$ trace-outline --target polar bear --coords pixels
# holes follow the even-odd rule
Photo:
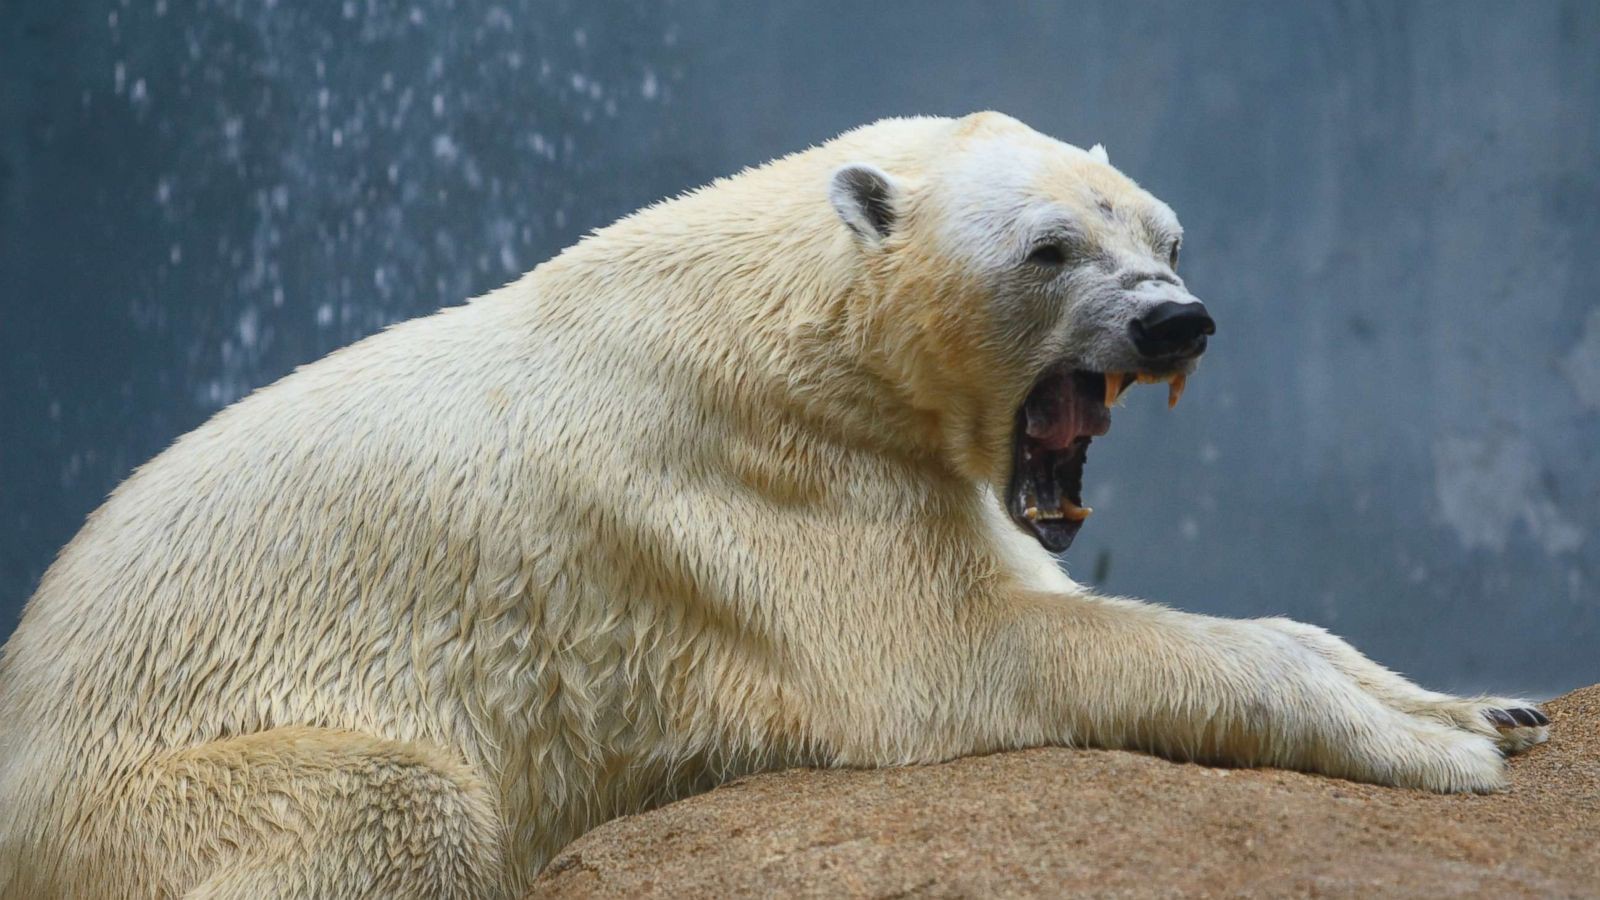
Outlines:
[[[1141,749],[1182,760],[1285,767],[1436,791],[1492,791],[1502,785],[1502,754],[1545,739],[1547,720],[1525,701],[1447,696],[1420,689],[1319,628],[1279,619],[1234,622],[1093,593],[1063,575],[1052,556],[1082,528],[1084,451],[1129,383],[1163,382],[1175,402],[1215,326],[1178,274],[1179,223],[1170,209],[1111,167],[1102,149],[1083,151],[991,114],[883,121],[624,218],[494,293],[346,347],[229,407],[133,474],[91,518],[44,577],[0,663],[0,877],[4,897],[514,896],[562,845],[596,824],[751,772],[789,766],[895,766],[1045,744]]]

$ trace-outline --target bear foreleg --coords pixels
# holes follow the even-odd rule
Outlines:
[[[1504,785],[1501,735],[1476,707],[1459,719],[1438,712],[1454,698],[1437,700],[1318,629],[1280,620],[1240,621],[1196,615],[1127,600],[1077,595],[1030,593],[1016,595],[997,620],[994,666],[1025,710],[1041,717],[1048,740],[1069,744],[1146,750],[1173,758],[1234,765],[1269,765],[1317,772],[1357,780],[1447,792],[1495,790]]]

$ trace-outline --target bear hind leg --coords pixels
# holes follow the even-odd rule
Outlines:
[[[138,829],[122,837],[143,849],[142,881],[153,876],[160,892],[199,898],[346,897],[496,897],[505,894],[500,827],[488,787],[473,769],[439,748],[414,742],[390,741],[362,733],[309,727],[286,727],[182,749],[158,758],[136,777],[139,813],[127,824]]]

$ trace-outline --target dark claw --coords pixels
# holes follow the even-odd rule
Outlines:
[[[1501,728],[1512,728],[1517,727],[1518,722],[1511,714],[1504,710],[1496,708],[1491,708],[1483,710],[1483,715],[1495,726]]]
[[[1525,708],[1516,708],[1507,711],[1519,724],[1528,727],[1536,727],[1548,723],[1548,719],[1536,711]]]

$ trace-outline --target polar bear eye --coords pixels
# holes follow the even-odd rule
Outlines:
[[[1169,252],[1169,266],[1175,273],[1178,269],[1181,241],[1174,241]]]
[[[1037,266],[1049,268],[1057,268],[1064,265],[1067,259],[1067,251],[1058,243],[1047,243],[1034,248],[1027,257],[1029,263]]]

